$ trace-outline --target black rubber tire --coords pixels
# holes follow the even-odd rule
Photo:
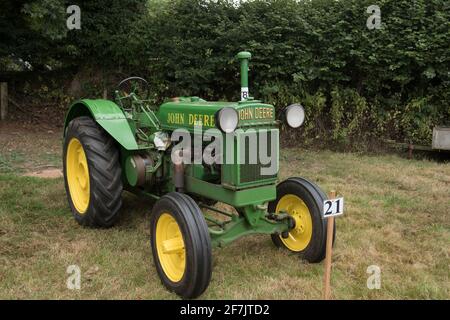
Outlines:
[[[117,221],[122,203],[122,194],[123,188],[119,158],[119,152],[114,140],[90,117],[83,116],[73,119],[68,125],[65,137],[63,152],[63,166],[66,192],[70,208],[75,219],[80,225],[91,227],[101,227],[105,228],[110,227]],[[88,210],[83,214],[80,214],[76,209],[72,201],[67,180],[66,167],[66,157],[68,144],[72,138],[76,138],[80,141],[85,152],[89,171],[90,195]]]
[[[199,207],[192,198],[185,194],[175,192],[171,192],[158,200],[153,208],[150,220],[151,242],[152,252],[155,265],[160,279],[167,289],[174,292],[183,298],[188,299],[195,298],[202,294],[208,286],[211,279],[212,269],[212,253],[210,237],[208,228],[202,212]],[[157,251],[156,242],[156,227],[158,220],[162,213],[169,213],[176,221],[180,227],[185,245],[186,253],[186,267],[183,276],[180,281],[176,282],[171,281],[166,275],[160,263]]]
[[[326,194],[315,184],[305,179],[292,177],[282,182],[277,187],[277,197],[275,201],[270,202],[268,208],[269,212],[275,212],[278,201],[285,195],[290,194],[294,194],[304,201],[310,211],[313,227],[311,240],[308,245],[304,250],[298,252],[292,251],[298,254],[303,259],[311,263],[316,263],[320,262],[325,258],[326,250],[327,226],[328,219],[322,219],[323,201],[327,199]],[[281,240],[278,234],[271,235],[274,244],[278,247],[282,247],[289,250]],[[334,229],[333,244],[335,237],[335,224]]]

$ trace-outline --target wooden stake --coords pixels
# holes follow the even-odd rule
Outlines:
[[[330,284],[331,276],[332,244],[333,240],[334,220],[334,216],[327,218],[328,222],[327,223],[327,235],[326,248],[325,269],[324,280],[323,299],[328,300],[331,298],[331,291]],[[329,195],[329,199],[333,199],[336,198],[336,191],[332,190]]]
[[[8,92],[7,83],[5,82],[1,82],[0,85],[0,120],[6,120],[6,119],[8,112]]]

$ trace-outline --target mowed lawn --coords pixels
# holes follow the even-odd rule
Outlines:
[[[345,198],[345,214],[337,219],[337,235],[333,259],[332,287],[334,299],[450,299],[450,164],[425,160],[408,160],[396,155],[363,155],[351,153],[317,152],[299,149],[282,149],[281,154],[281,177],[302,176],[317,182],[326,192],[335,187]],[[149,240],[149,220],[152,204],[125,193],[121,220],[115,227],[105,230],[81,228],[70,215],[62,178],[50,179],[22,176],[36,167],[43,168],[46,164],[60,166],[60,146],[59,133],[47,132],[40,134],[33,132],[15,135],[13,129],[0,135],[0,299],[21,299],[178,299],[175,295],[166,291],[159,279],[153,264]],[[294,255],[275,248],[268,235],[245,237],[225,248],[213,250],[214,268],[210,286],[201,298],[208,299],[321,299],[324,264],[307,264]],[[78,265],[81,270],[81,290],[69,290],[66,285],[69,265]],[[381,289],[372,291],[367,288],[368,268],[371,264],[381,268]]]

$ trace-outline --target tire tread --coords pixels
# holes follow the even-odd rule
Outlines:
[[[70,122],[67,128],[64,156],[64,174],[66,169],[65,164],[66,151],[68,140],[72,137],[78,138],[82,143],[88,162],[91,190],[90,201],[88,210],[85,214],[81,215],[76,212],[71,201],[67,181],[65,181],[69,202],[76,220],[82,225],[90,227],[111,227],[118,219],[122,202],[122,194],[123,186],[121,174],[121,169],[119,161],[119,153],[114,140],[90,117],[83,116],[74,119]]]

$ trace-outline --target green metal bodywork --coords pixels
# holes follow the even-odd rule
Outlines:
[[[120,159],[125,189],[142,196],[158,199],[166,193],[176,190],[172,180],[174,173],[170,150],[158,150],[154,142],[155,136],[162,133],[169,136],[174,130],[182,128],[194,134],[194,127],[201,125],[203,131],[216,127],[216,114],[221,108],[230,107],[237,111],[239,118],[238,129],[232,134],[238,145],[243,131],[248,129],[267,130],[274,133],[278,142],[278,124],[276,120],[274,106],[250,98],[242,99],[238,102],[209,102],[197,97],[179,97],[164,103],[158,107],[150,106],[147,101],[140,100],[133,94],[120,98],[116,90],[116,102],[99,99],[95,100],[85,99],[77,101],[71,105],[65,120],[65,129],[71,120],[81,116],[90,116],[120,145]],[[213,208],[209,209],[230,217],[228,221],[219,221],[205,215],[205,219],[214,225],[209,228],[213,245],[222,246],[244,235],[256,233],[273,234],[289,230],[288,219],[275,221],[267,210],[267,203],[276,198],[277,175],[262,177],[255,173],[259,165],[222,164],[219,171],[213,166],[206,168],[201,164],[185,164],[184,183],[184,192],[200,199],[209,199],[225,203],[235,207],[240,214],[230,214]],[[129,157],[144,154],[154,161],[145,171],[152,175],[158,183],[135,188],[137,177]],[[248,88],[248,61],[251,55],[246,51],[237,55],[241,62],[241,87]],[[239,155],[239,149],[234,150],[235,160]],[[125,98],[129,103],[126,108],[124,102]]]
[[[220,184],[215,184],[211,183],[191,177],[187,176],[185,177],[186,189],[187,191],[204,197],[225,203],[235,207],[242,207],[247,205],[260,204],[276,199],[276,189],[274,184],[263,186],[238,190],[233,190],[225,188]]]
[[[216,128],[215,119],[215,115],[221,108],[228,107],[234,108],[239,113],[239,123],[238,128],[246,128],[256,126],[262,126],[267,127],[276,126],[275,115],[275,111],[272,105],[262,103],[258,100],[235,102],[209,102],[193,97],[183,97],[176,101],[167,102],[161,105],[156,113],[157,116],[160,121],[162,129],[170,131],[183,128],[191,132],[194,132],[194,126],[202,126],[203,129]]]
[[[134,134],[124,113],[118,105],[112,101],[100,99],[93,100],[89,99],[84,99],[75,102],[71,106],[66,117],[64,128],[66,128],[70,121],[76,117],[85,116],[90,116],[126,150],[140,150]]]

